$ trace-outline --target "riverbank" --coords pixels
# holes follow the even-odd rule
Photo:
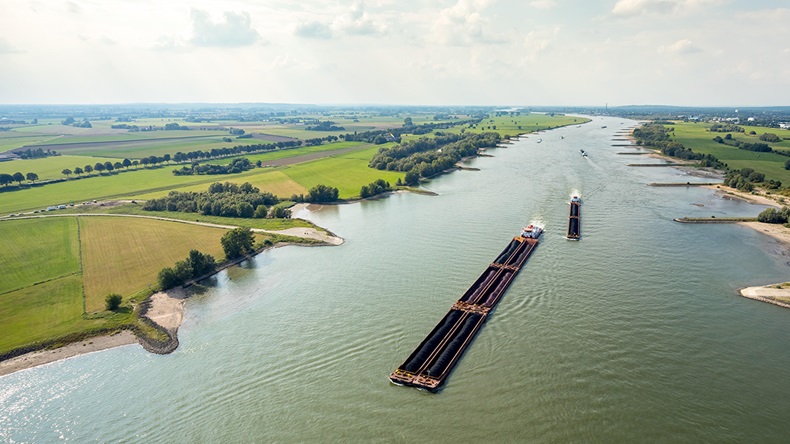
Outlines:
[[[64,345],[54,349],[33,351],[0,362],[0,377],[18,371],[85,354],[138,343],[152,353],[166,354],[175,350],[178,345],[177,333],[184,320],[186,299],[191,295],[183,286],[166,291],[153,294],[142,303],[145,307],[143,316],[167,334],[170,339],[164,344],[151,343],[144,338],[139,338],[130,330],[123,330],[107,335],[100,335]],[[297,227],[284,230],[272,230],[252,229],[252,231],[279,234],[316,240],[322,243],[304,244],[308,246],[337,246],[342,244],[345,240],[329,232],[310,227]],[[204,279],[249,258],[245,257],[228,263],[218,268],[216,272],[200,278]],[[264,247],[254,252],[253,256],[269,249],[292,245],[303,245],[296,243],[281,243]],[[300,204],[305,206],[301,210],[307,210],[307,204]]]
[[[751,299],[779,306],[785,308],[790,308],[790,283],[784,282],[786,283],[775,284],[763,286],[749,287],[740,290],[741,296]]]
[[[0,377],[14,372],[34,367],[77,356],[121,346],[134,344],[138,343],[138,338],[131,332],[125,330],[112,335],[98,336],[69,344],[62,347],[50,350],[42,350],[28,353],[4,361],[0,361]]]

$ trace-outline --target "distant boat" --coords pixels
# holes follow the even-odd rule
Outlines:
[[[561,136],[561,139],[564,139],[564,136]]]
[[[542,139],[538,139],[537,143],[541,143],[542,141]]]
[[[584,151],[586,150],[580,149],[581,154],[583,157],[587,157],[587,153]]]
[[[604,129],[602,128],[607,128],[607,126],[606,127],[605,125],[600,128]]]

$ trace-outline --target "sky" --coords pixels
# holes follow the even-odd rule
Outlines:
[[[0,104],[220,103],[385,104],[389,105],[604,106],[657,104],[687,106],[790,106],[790,2],[783,0],[373,0],[360,1],[280,0],[67,0],[0,0]]]

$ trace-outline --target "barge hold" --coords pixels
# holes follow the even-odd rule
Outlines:
[[[578,196],[573,196],[570,203],[570,209],[568,227],[567,239],[572,240],[580,240],[580,211],[581,201]]]
[[[389,376],[392,382],[399,385],[405,385],[435,391],[439,389],[488,317],[536,246],[543,229],[537,226],[530,225],[524,229],[520,235],[513,238],[508,245],[487,268],[403,363]]]

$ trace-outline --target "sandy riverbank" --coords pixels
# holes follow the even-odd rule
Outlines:
[[[776,201],[773,195],[767,195],[763,192],[759,192],[756,194],[742,192],[732,188],[721,185],[715,186],[708,185],[704,187],[717,191],[720,196],[744,200],[754,203],[779,208],[783,207],[780,203]],[[777,195],[776,198],[783,197]]]
[[[782,283],[764,286],[750,287],[740,290],[740,294],[744,297],[768,303],[786,308],[790,308],[790,283]]]
[[[85,354],[125,345],[136,344],[138,341],[134,334],[128,331],[124,331],[111,335],[99,336],[73,343],[67,345],[53,350],[45,350],[28,353],[17,357],[0,362],[0,376],[6,375],[14,372]]]

